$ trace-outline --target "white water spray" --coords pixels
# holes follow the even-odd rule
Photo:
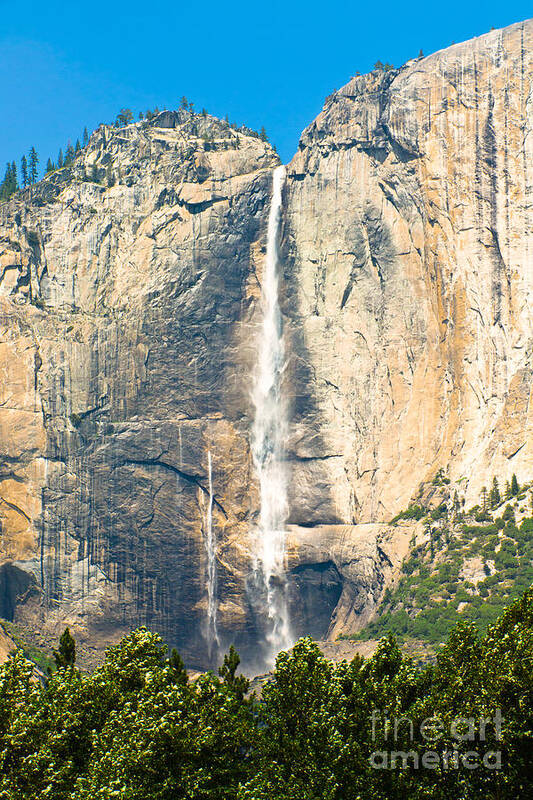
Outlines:
[[[263,316],[258,346],[258,361],[253,394],[255,417],[252,432],[252,454],[260,486],[260,507],[259,530],[255,545],[255,580],[267,617],[267,641],[269,648],[268,658],[272,662],[276,654],[292,644],[289,624],[285,564],[285,527],[288,514],[287,479],[285,464],[285,445],[287,430],[287,411],[281,389],[282,375],[285,362],[282,322],[279,304],[279,236],[285,168],[281,165],[273,172],[273,194],[268,223],[266,260],[262,286],[261,300]]]
[[[208,502],[206,515],[205,536],[205,543],[207,558],[207,591],[208,595],[207,618],[207,627],[206,636],[210,659],[215,645],[218,649],[219,643],[217,624],[217,605],[216,601],[217,581],[216,558],[217,545],[215,533],[213,527],[213,508],[214,500],[212,476],[212,459],[210,449],[208,452]]]

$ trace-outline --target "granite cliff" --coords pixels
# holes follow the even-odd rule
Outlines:
[[[206,666],[206,531],[210,503],[208,466],[210,453],[213,520],[218,543],[217,604],[221,644],[234,641],[250,662],[261,638],[261,622],[249,601],[250,533],[258,517],[258,488],[250,454],[251,386],[273,169],[280,161],[268,143],[213,118],[179,110],[121,128],[100,126],[71,168],[62,169],[0,207],[0,615],[52,637],[68,622],[93,654],[133,626],[147,623],[180,648],[190,665]],[[302,135],[297,153],[289,165],[283,194],[281,302],[288,358],[283,381],[290,412],[288,577],[293,630],[320,638],[358,628],[371,614],[406,553],[416,526],[387,524],[443,469],[453,490],[472,504],[494,475],[533,477],[531,392],[533,323],[533,29],[531,20],[408,63],[403,67],[356,77],[327,99],[323,111]]]
[[[290,166],[285,219],[286,308],[293,344],[292,384],[295,388],[293,430],[293,523],[314,526],[314,535],[324,545],[334,523],[348,525],[386,520],[405,507],[442,468],[460,499],[473,506],[493,478],[530,480],[533,472],[532,408],[533,174],[533,21],[528,21],[449,48],[395,70],[356,77],[328,99],[321,114],[304,133]],[[353,580],[346,582],[329,634],[356,626],[362,609],[354,605]]]

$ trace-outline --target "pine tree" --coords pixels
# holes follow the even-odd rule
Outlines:
[[[169,664],[172,670],[174,682],[184,686],[188,683],[188,676],[183,662],[176,648],[172,648],[171,654],[169,660]]]
[[[2,199],[6,200],[10,198],[13,193],[17,191],[18,187],[17,174],[15,161],[6,164],[6,171],[4,180],[2,184]]]
[[[6,168],[5,176],[3,180],[0,184],[0,201],[3,201],[7,199],[6,194],[6,183],[8,176],[8,172],[10,169],[10,165],[7,165]]]
[[[39,160],[37,152],[34,147],[31,147],[29,155],[29,179],[32,184],[37,181],[38,173],[37,167]]]
[[[519,484],[517,480],[516,474],[513,473],[511,481],[511,494],[514,498],[515,497],[519,494],[520,489]]]
[[[457,490],[455,490],[454,495],[453,505],[454,507],[454,513],[456,517],[459,515],[461,506]]]
[[[142,121],[144,117],[143,113],[144,112],[140,111],[138,117],[138,119]]]
[[[76,652],[75,641],[71,635],[68,626],[61,636],[59,642],[59,649],[52,651],[57,668],[72,666],[75,664],[76,656]]]
[[[185,109],[187,109],[189,104],[186,96],[182,96],[180,103],[180,108]]]
[[[88,127],[84,127],[82,139],[83,146],[84,148],[87,146],[89,139],[87,128]]]
[[[27,160],[24,154],[21,159],[21,178],[23,187],[26,188],[29,182],[28,177],[28,171]]]
[[[54,171],[55,168],[53,163],[50,158],[48,158],[46,166],[46,174],[47,174]]]
[[[268,139],[265,127],[263,125],[261,128],[259,137],[262,141],[266,142],[269,140]]]
[[[75,152],[76,156],[81,150],[81,147],[79,139],[76,140],[75,148]]]
[[[12,193],[16,192],[18,189],[17,169],[15,161],[12,161],[11,168],[11,185]]]
[[[18,186],[16,168],[15,162],[7,163],[6,166],[6,170],[4,179],[0,185],[0,199],[4,201],[9,199],[16,190],[17,192]]]
[[[12,167],[10,163],[7,163],[5,173],[4,179],[2,183],[2,190],[1,192],[3,200],[8,200],[12,193]]]
[[[64,160],[63,153],[62,149],[60,149],[58,154],[57,163],[57,168],[60,169],[64,166]]]
[[[509,482],[510,481],[506,481],[504,494],[504,498],[508,501],[511,497],[511,486]]]
[[[123,127],[129,124],[133,121],[133,112],[128,108],[122,108],[118,115],[117,114],[116,123],[117,127]]]
[[[64,166],[69,166],[73,163],[75,155],[75,151],[69,139],[66,151],[64,161]]]
[[[219,675],[223,678],[224,682],[234,690],[236,695],[241,699],[247,691],[249,687],[249,682],[244,675],[236,676],[236,672],[240,662],[240,657],[232,644],[229,653],[225,655],[223,664],[219,669]]]
[[[496,476],[494,476],[493,482],[489,498],[491,506],[494,508],[501,504],[501,497],[499,489],[498,482]]]
[[[481,492],[482,510],[485,511],[487,507],[487,489],[484,485],[481,490]]]

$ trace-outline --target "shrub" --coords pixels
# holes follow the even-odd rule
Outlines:
[[[391,520],[391,523],[394,523],[403,519],[409,519],[420,520],[425,516],[427,512],[422,506],[418,505],[411,505],[407,509],[400,512]]]

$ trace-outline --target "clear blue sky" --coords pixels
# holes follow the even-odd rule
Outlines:
[[[183,93],[199,108],[257,129],[263,124],[285,162],[294,154],[300,132],[321,109],[325,96],[342,85],[357,71],[367,72],[377,59],[399,65],[423,50],[426,54],[485,32],[533,16],[532,3],[518,0],[477,3],[454,0],[444,2],[336,2],[289,0],[258,3],[253,0],[204,0],[200,2],[173,0],[111,0],[16,2],[0,0],[0,161],[1,179],[6,160],[16,160],[34,144],[43,163],[70,139],[74,142],[86,125],[90,131],[100,123],[113,120],[121,106],[131,107],[136,113],[149,107],[176,108]]]

